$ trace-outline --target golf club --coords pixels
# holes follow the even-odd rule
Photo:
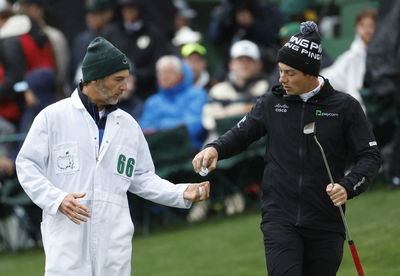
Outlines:
[[[343,210],[341,205],[339,206],[338,206],[340,213],[345,229],[350,249],[353,259],[355,266],[359,276],[364,276],[363,268],[362,267],[358,254],[354,241],[352,239],[347,223]],[[329,165],[327,161],[325,153],[323,149],[316,136],[316,131],[315,122],[312,122],[304,126],[303,133],[307,135],[312,134],[313,134],[313,137],[321,152],[323,159],[329,178],[330,182],[334,185],[334,181],[331,173]]]

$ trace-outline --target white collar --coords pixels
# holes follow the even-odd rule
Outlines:
[[[307,102],[308,100],[319,92],[324,83],[324,79],[322,77],[318,77],[319,85],[314,89],[308,92],[304,93],[300,95],[299,95],[303,101],[303,102]]]

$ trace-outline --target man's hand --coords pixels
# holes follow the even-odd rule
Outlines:
[[[342,186],[336,183],[334,184],[331,183],[327,185],[326,190],[327,193],[330,198],[336,207],[344,204],[347,200],[347,196],[348,197],[346,189]]]
[[[85,222],[87,221],[86,217],[90,217],[89,209],[85,206],[79,203],[76,199],[78,198],[82,198],[87,194],[83,193],[69,193],[64,199],[59,207],[60,212],[61,212],[65,215],[72,221],[77,224],[80,224],[80,222]]]
[[[207,147],[196,155],[192,161],[193,167],[196,173],[199,173],[202,168],[206,169],[210,172],[216,168],[217,160],[218,162],[218,154],[217,150],[213,147]]]
[[[209,181],[205,181],[198,184],[190,184],[186,189],[183,194],[184,199],[189,200],[193,202],[196,202],[204,200],[208,198],[209,197],[210,189],[210,185]]]

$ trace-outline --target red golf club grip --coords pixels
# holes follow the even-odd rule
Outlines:
[[[358,273],[358,276],[363,276],[366,274],[364,274],[362,266],[358,255],[356,247],[353,241],[351,240],[350,239],[348,243],[350,248],[350,249],[353,259],[356,269]]]

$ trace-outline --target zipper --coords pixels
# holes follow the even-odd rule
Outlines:
[[[304,166],[303,168],[304,160],[304,148],[303,150],[304,142],[304,135],[301,135],[300,144],[298,153],[299,153],[301,168],[301,172],[298,181],[298,204],[297,215],[296,224],[297,226],[301,226],[301,214],[302,210],[301,205],[302,190],[303,176]],[[300,125],[300,129],[301,131],[304,125],[304,120],[305,102],[302,102],[301,116]],[[302,130],[301,133],[303,133]]]

